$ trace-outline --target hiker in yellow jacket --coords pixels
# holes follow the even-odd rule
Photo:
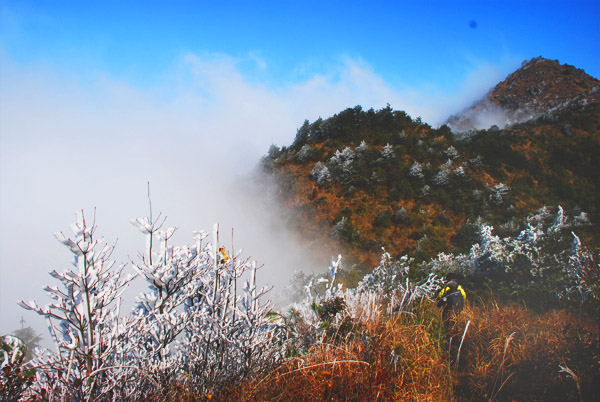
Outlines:
[[[443,321],[447,322],[450,316],[451,312],[458,312],[463,309],[466,301],[466,293],[460,284],[459,285],[457,275],[451,273],[447,275],[448,281],[439,292],[438,295],[439,300],[437,306],[442,308],[442,313]]]

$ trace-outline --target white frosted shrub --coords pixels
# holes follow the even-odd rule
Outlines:
[[[250,372],[276,364],[282,356],[274,338],[276,328],[266,317],[271,307],[260,299],[269,289],[256,287],[257,264],[241,257],[241,251],[230,256],[218,243],[218,232],[215,225],[212,242],[204,242],[207,234],[196,232],[193,245],[173,246],[171,240],[176,228],[161,229],[165,219],[139,218],[131,221],[145,236],[146,249],[132,265],[136,275],[146,281],[148,290],[139,294],[131,315],[121,315],[121,295],[135,275],[123,276],[124,264],[115,269],[110,256],[112,249],[94,238],[95,226],[87,224],[82,213],[78,213],[77,221],[72,227],[75,237],[69,238],[59,233],[56,237],[74,253],[74,268],[61,273],[51,272],[51,276],[61,281],[59,286],[44,288],[55,301],[42,308],[34,302],[21,302],[22,306],[46,317],[55,345],[55,351],[42,351],[29,365],[38,368],[35,382],[25,395],[50,400],[141,400],[169,394],[179,382],[199,392],[211,392],[239,380]]]

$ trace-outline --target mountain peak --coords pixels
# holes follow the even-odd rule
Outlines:
[[[586,73],[582,70],[567,64],[562,65],[556,60],[551,60],[540,57],[536,57],[523,62],[519,69],[507,76],[505,80],[498,84],[480,100],[476,102],[470,107],[457,114],[450,117],[446,123],[456,132],[462,132],[474,129],[486,129],[494,125],[502,127],[513,124],[535,119],[544,114],[552,114],[565,109],[584,108],[590,104],[600,102],[600,81]]]

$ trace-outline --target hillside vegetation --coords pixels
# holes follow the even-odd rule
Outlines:
[[[356,280],[375,265],[382,247],[396,257],[409,253],[421,262],[443,251],[465,252],[476,239],[476,223],[482,221],[492,225],[503,235],[514,235],[524,228],[524,216],[545,206],[555,207],[562,205],[567,214],[591,224],[580,234],[589,244],[598,245],[597,227],[600,199],[600,104],[592,101],[583,108],[561,109],[533,120],[503,128],[454,133],[446,125],[436,129],[389,106],[380,110],[364,110],[359,106],[345,110],[327,119],[304,123],[291,146],[280,148],[272,146],[261,165],[275,178],[279,197],[286,205],[287,222],[321,247],[329,247],[332,251],[341,246],[344,253],[356,263]]]
[[[218,246],[218,231],[209,242],[200,231],[193,246],[167,245],[173,229],[161,230],[162,221],[143,218],[132,221],[148,238],[146,252],[134,268],[150,288],[138,295],[134,309],[129,314],[120,311],[119,290],[134,278],[115,267],[106,246],[94,239],[95,227],[88,227],[81,213],[73,227],[75,237],[57,236],[75,255],[75,267],[51,274],[61,284],[45,288],[55,302],[41,309],[34,301],[22,305],[48,318],[56,350],[36,350],[34,359],[25,361],[27,346],[15,336],[3,336],[0,396],[5,400],[59,401],[72,400],[196,401],[201,400],[279,401],[283,400],[392,401],[564,401],[591,400],[600,390],[600,253],[585,247],[574,233],[586,225],[567,217],[560,208],[554,217],[544,213],[529,216],[527,229],[515,237],[498,238],[490,226],[479,225],[479,239],[466,254],[441,254],[416,266],[407,255],[397,261],[385,252],[374,271],[362,278],[354,289],[345,288],[337,278],[346,270],[341,256],[332,261],[327,274],[314,276],[306,286],[306,297],[285,311],[269,309],[265,290],[255,288],[256,265]],[[445,324],[434,300],[448,273],[458,274],[469,296],[468,307]],[[237,287],[244,272],[251,276]],[[527,303],[529,295],[543,303]],[[572,246],[563,249],[566,239]]]

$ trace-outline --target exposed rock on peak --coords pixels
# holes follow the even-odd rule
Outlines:
[[[451,116],[446,123],[456,132],[462,132],[474,129],[486,129],[494,125],[502,127],[526,121],[567,109],[579,109],[584,108],[591,104],[600,102],[600,81],[581,70],[566,64],[562,65],[556,60],[550,60],[538,57],[523,62],[522,66],[497,85],[482,99],[458,114]]]

